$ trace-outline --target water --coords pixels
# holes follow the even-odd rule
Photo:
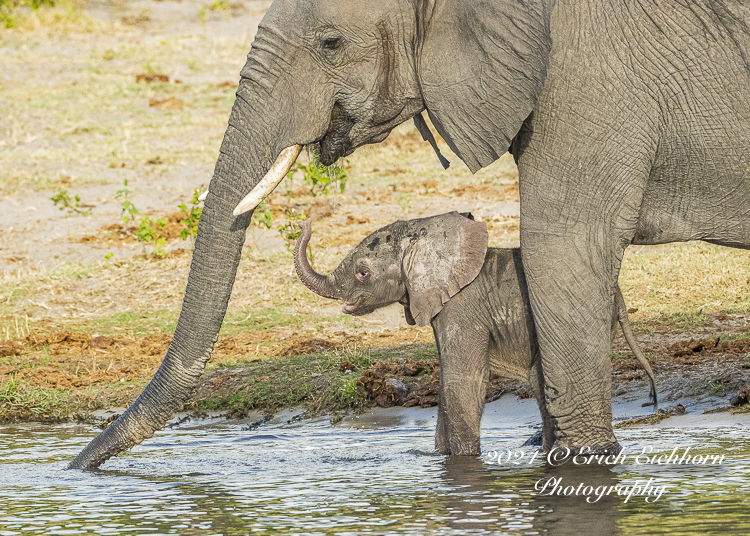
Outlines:
[[[245,422],[216,419],[184,423],[163,431],[125,455],[107,462],[99,472],[63,471],[66,464],[100,430],[80,425],[25,425],[0,427],[0,534],[167,534],[196,535],[373,533],[424,534],[696,534],[747,533],[750,528],[750,418],[743,416],[690,414],[665,421],[658,426],[617,431],[627,454],[625,463],[601,467],[548,466],[527,447],[519,465],[497,464],[492,455],[481,458],[450,458],[432,454],[435,410],[382,410],[332,426],[326,419],[302,420],[285,413],[252,431]],[[483,423],[483,450],[517,449],[533,431],[532,426],[538,419],[535,402],[506,397],[488,406]],[[590,503],[583,495],[551,496],[534,489],[550,477],[583,490],[651,481],[652,487],[667,486],[660,499],[612,494]],[[645,446],[667,453],[677,449],[726,456],[720,465],[637,465],[632,460]],[[634,411],[632,405],[619,411]]]

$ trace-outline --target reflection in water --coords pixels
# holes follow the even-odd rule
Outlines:
[[[596,534],[615,534],[620,516],[620,506],[624,503],[620,496],[592,493],[587,493],[588,489],[594,491],[608,489],[620,483],[613,471],[612,467],[606,465],[580,466],[569,462],[560,466],[545,466],[541,481],[548,484],[542,493],[536,497],[534,503],[547,514],[537,520],[538,529],[548,528],[555,534],[565,535]],[[580,495],[575,493],[565,496],[565,489],[582,490]]]
[[[524,464],[494,464],[486,458],[448,458],[431,454],[434,420],[428,412],[426,417],[402,419],[396,428],[387,423],[331,427],[325,420],[293,422],[275,421],[254,431],[243,430],[240,423],[209,421],[162,431],[145,445],[107,463],[106,469],[92,474],[62,469],[98,430],[73,425],[0,427],[0,536],[15,534],[180,534],[191,535],[303,532],[486,534],[651,534],[661,531],[673,534],[707,534],[747,532],[750,526],[746,488],[750,482],[750,427],[745,424],[696,428],[645,428],[620,432],[621,443],[634,455],[646,444],[666,453],[676,446],[727,455],[724,464],[712,466],[636,465],[631,462],[614,466],[547,466],[540,456],[529,463],[534,451],[524,448]],[[668,486],[665,494],[655,503],[634,495],[627,503],[616,492],[590,503],[582,495],[539,493],[540,484],[550,479],[578,489],[631,485],[637,480]],[[499,420],[484,423],[487,449],[516,449],[529,434],[526,428]]]
[[[602,487],[607,488],[619,484],[619,480],[609,466],[582,467],[571,464],[559,466],[536,465],[530,468],[507,470],[489,469],[483,460],[475,458],[447,458],[443,461],[445,482],[455,488],[453,492],[444,497],[445,508],[453,517],[452,527],[493,530],[500,528],[509,532],[529,532],[551,530],[555,534],[615,534],[622,500],[616,495],[604,496],[596,502],[596,494],[589,503],[581,493],[564,495],[565,488],[580,490]],[[559,483],[557,488],[553,485],[543,486],[549,479]]]

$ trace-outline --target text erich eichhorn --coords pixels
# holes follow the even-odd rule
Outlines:
[[[720,465],[724,460],[725,455],[691,455],[689,446],[681,451],[677,446],[669,453],[652,454],[653,448],[645,445],[639,454],[628,454],[624,448],[617,454],[590,455],[588,447],[583,447],[580,453],[572,456],[569,449],[561,448],[554,448],[546,455],[538,451],[527,453],[521,450],[499,452],[495,451],[489,454],[486,459],[489,463],[496,463],[500,465],[514,465],[531,464],[536,460],[542,461],[545,457],[548,465],[557,466],[569,463],[576,465],[621,465],[630,462],[635,465],[662,465],[673,464]],[[653,486],[653,477],[646,481],[637,480],[632,484],[622,484],[593,487],[581,482],[577,485],[564,485],[562,477],[547,477],[536,481],[535,488],[539,495],[554,496],[584,496],[587,502],[596,503],[604,496],[614,494],[625,497],[626,504],[633,496],[645,496],[645,502],[654,502],[660,499],[667,486]]]

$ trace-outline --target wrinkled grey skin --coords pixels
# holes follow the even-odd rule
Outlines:
[[[382,141],[395,126],[425,110],[446,142],[473,172],[493,162],[510,147],[519,167],[523,263],[540,347],[544,398],[559,447],[609,452],[620,450],[611,427],[610,322],[622,255],[627,245],[699,240],[743,248],[750,247],[750,29],[750,5],[737,0],[385,0],[275,0],[260,25],[241,77],[200,225],[182,311],[172,344],[157,374],[139,399],[69,465],[73,468],[91,468],[148,437],[161,428],[190,395],[211,355],[228,303],[250,214],[232,217],[233,208],[263,176],[283,149],[294,144],[318,144],[322,163],[329,164],[363,144]]]
[[[441,370],[439,407],[435,445],[440,454],[475,455],[480,454],[480,424],[489,372],[528,381],[536,394],[543,421],[542,448],[548,451],[554,443],[554,430],[540,391],[542,374],[539,351],[524,273],[519,249],[487,248],[486,226],[456,212],[428,218],[395,222],[376,231],[355,247],[331,274],[323,275],[314,271],[305,254],[311,234],[310,220],[301,223],[302,233],[294,249],[295,268],[302,282],[319,295],[344,301],[343,313],[359,316],[396,302],[402,303],[408,324],[431,324],[437,345]],[[649,376],[652,402],[656,405],[656,393],[653,372],[638,346],[630,329],[625,302],[618,286],[611,328],[614,335],[619,320],[628,343]],[[446,291],[454,280],[460,288],[456,292]],[[424,298],[425,291],[437,297],[438,301]]]

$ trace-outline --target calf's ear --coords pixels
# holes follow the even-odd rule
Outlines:
[[[488,245],[488,233],[484,223],[474,221],[454,212],[442,215],[410,222],[410,231],[405,239],[404,254],[402,260],[402,276],[407,288],[409,299],[409,311],[414,322],[420,326],[425,326],[438,314],[447,301],[476,278],[483,266]]]

